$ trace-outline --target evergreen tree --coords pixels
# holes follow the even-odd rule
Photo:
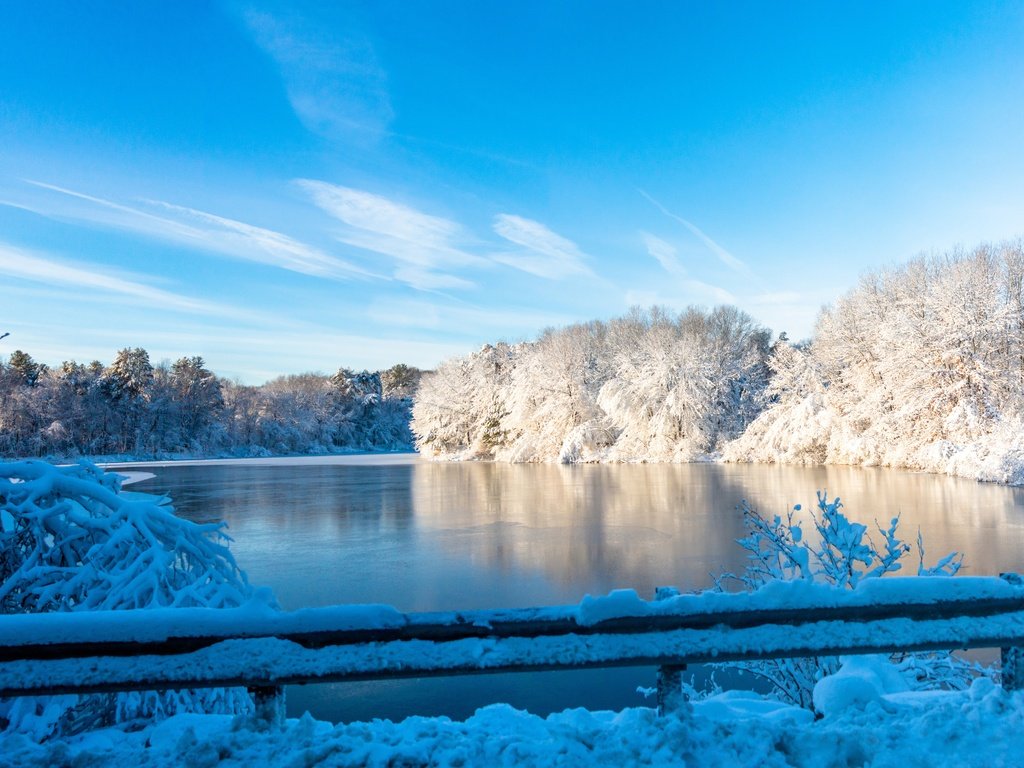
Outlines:
[[[8,364],[12,371],[22,384],[29,386],[35,386],[43,369],[41,365],[34,361],[30,355],[21,350],[15,350],[10,356]]]

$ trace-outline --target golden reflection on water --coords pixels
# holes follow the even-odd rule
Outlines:
[[[914,544],[919,527],[924,537],[928,564],[953,549],[966,553],[965,572],[990,573],[1020,568],[1024,559],[1024,491],[935,475],[846,467],[791,467],[772,465],[628,465],[582,466],[479,464],[419,464],[413,475],[413,508],[417,526],[438,529],[488,529],[488,534],[459,541],[461,555],[488,567],[507,568],[512,564],[540,571],[559,584],[630,586],[646,592],[663,582],[691,589],[709,585],[709,574],[742,568],[742,554],[734,541],[744,534],[737,506],[745,499],[763,514],[785,514],[795,503],[803,506],[802,519],[815,507],[817,490],[842,497],[847,515],[863,523],[885,525],[898,514],[903,538]],[[916,571],[916,556],[906,567]]]
[[[851,518],[883,525],[899,513],[904,539],[914,542],[919,527],[925,537],[928,563],[954,549],[966,553],[965,572],[983,574],[1024,568],[1024,491],[941,476],[876,469],[758,465],[516,465],[481,463],[433,463],[411,459],[408,464],[368,465],[324,464],[277,467],[244,465],[168,467],[132,488],[170,493],[181,513],[193,519],[225,519],[230,526],[235,556],[254,582],[272,586],[287,607],[349,601],[391,602],[408,611],[575,602],[584,594],[630,586],[645,595],[664,583],[695,590],[710,585],[710,574],[743,568],[742,553],[734,541],[744,533],[738,506],[744,498],[764,514],[784,514],[794,503],[813,510],[817,490],[840,495]]]
[[[223,519],[229,523],[234,555],[255,584],[270,585],[285,608],[348,602],[385,602],[407,611],[565,604],[618,587],[631,587],[648,596],[658,584],[698,590],[710,584],[710,573],[743,568],[742,553],[734,540],[743,534],[738,504],[745,498],[765,514],[783,514],[796,502],[811,510],[817,489],[840,495],[853,519],[884,524],[900,513],[904,538],[913,541],[920,525],[931,562],[954,548],[966,553],[965,572],[985,574],[1024,569],[1024,491],[932,475],[878,469],[788,467],[768,465],[626,465],[580,466],[429,463],[412,459],[406,464],[348,466],[343,460],[306,465],[210,465],[162,467],[131,490],[170,493],[182,515],[197,520]],[[289,688],[288,704],[291,717],[310,709],[317,717],[340,720],[431,714],[465,717],[488,702],[503,701],[541,713],[579,705],[616,708],[644,703],[634,688],[652,683],[654,671],[625,669],[534,675],[515,675]]]

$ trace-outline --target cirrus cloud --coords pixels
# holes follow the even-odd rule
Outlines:
[[[560,279],[576,275],[594,276],[584,261],[588,258],[575,243],[557,234],[539,222],[511,214],[502,213],[495,217],[493,227],[499,236],[519,246],[520,250],[514,252],[494,254],[494,260],[537,276],[549,279]]]

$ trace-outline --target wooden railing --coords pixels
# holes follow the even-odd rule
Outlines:
[[[687,664],[853,654],[886,653],[990,647],[1003,649],[1003,686],[1016,689],[1023,683],[1020,648],[1024,645],[1024,588],[1019,577],[1007,574],[1000,578],[891,578],[863,581],[859,590],[838,590],[806,583],[778,583],[754,593],[682,595],[665,588],[649,603],[625,592],[571,606],[515,610],[404,614],[386,606],[341,606],[282,612],[255,605],[234,609],[167,609],[0,616],[0,697],[32,695],[239,686],[250,688],[263,715],[278,720],[283,714],[283,684],[628,666],[659,667],[658,704],[662,711],[678,706],[680,672]]]

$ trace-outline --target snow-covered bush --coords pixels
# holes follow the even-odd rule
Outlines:
[[[745,501],[741,508],[747,535],[737,542],[747,554],[748,564],[741,574],[724,574],[716,579],[717,588],[724,590],[738,583],[742,589],[753,591],[767,583],[778,580],[803,580],[829,584],[840,589],[853,589],[864,579],[880,577],[903,570],[903,559],[915,549],[899,536],[899,517],[893,518],[887,527],[877,525],[879,544],[872,540],[867,526],[846,518],[839,497],[830,501],[825,493],[818,492],[817,511],[804,515],[799,504],[785,516],[763,517]],[[722,666],[742,669],[771,684],[773,690],[782,700],[812,709],[815,683],[840,669],[839,657],[813,657],[793,659],[778,659]],[[977,669],[949,653],[896,654],[892,660],[912,688],[940,687],[966,688]],[[925,566],[923,541],[919,532],[917,539],[918,576],[954,576],[962,565],[962,556],[957,553],[948,554],[931,567]]]
[[[0,463],[0,613],[126,609],[157,607],[232,607],[249,600],[252,591],[227,547],[228,539],[220,523],[198,524],[176,517],[168,498],[120,491],[120,477],[88,463],[60,468],[41,461]],[[0,702],[0,725],[27,730],[40,737],[105,722],[123,721],[196,709],[203,711],[238,711],[249,706],[244,689],[166,693],[130,693],[108,696],[23,698]]]

